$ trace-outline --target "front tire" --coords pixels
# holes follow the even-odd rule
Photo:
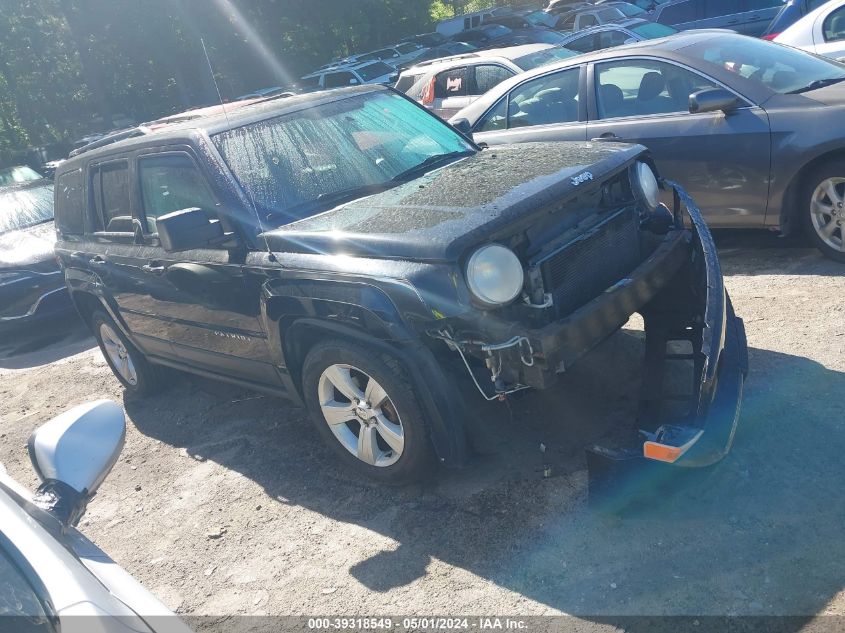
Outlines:
[[[421,479],[430,469],[433,462],[428,426],[410,380],[396,359],[366,346],[335,340],[318,344],[308,353],[303,366],[303,387],[306,405],[319,434],[333,449],[346,466],[372,479],[385,483],[398,484]]]
[[[803,228],[814,245],[821,250],[824,255],[838,262],[845,263],[845,162],[834,161],[824,165],[810,174],[805,183],[802,196],[801,208]]]
[[[161,374],[162,370],[150,363],[146,358],[125,336],[110,317],[104,312],[98,310],[92,314],[91,319],[92,330],[107,363],[116,377],[128,392],[140,396],[152,395],[160,390],[162,385]]]

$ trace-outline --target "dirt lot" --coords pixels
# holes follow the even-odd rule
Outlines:
[[[482,419],[491,431],[483,453],[467,470],[442,472],[431,484],[402,489],[378,488],[339,471],[300,410],[276,399],[178,375],[165,395],[144,401],[126,399],[92,342],[77,330],[51,331],[46,341],[6,340],[0,353],[0,459],[16,479],[34,488],[36,480],[23,445],[33,428],[61,410],[89,399],[108,397],[124,404],[129,420],[125,451],[84,518],[81,529],[174,610],[193,615],[262,614],[575,614],[582,617],[580,630],[602,629],[611,615],[845,614],[845,556],[843,487],[845,466],[845,270],[801,244],[786,243],[769,234],[727,234],[719,237],[728,288],[749,335],[751,373],[734,451],[719,466],[688,481],[684,486],[620,518],[594,513],[586,508],[584,446],[630,420],[635,402],[640,344],[635,321],[572,372],[558,390],[514,401],[511,415],[501,404],[482,408]],[[553,476],[543,480],[540,442],[546,443]]]

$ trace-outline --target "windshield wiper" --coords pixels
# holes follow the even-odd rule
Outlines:
[[[810,91],[845,81],[845,77],[839,77],[837,78],[829,78],[816,80],[803,87],[788,92],[785,94],[799,94],[805,92]]]
[[[474,154],[474,150],[462,150],[443,154],[430,156],[418,164],[395,175],[391,180],[395,182],[401,182],[412,178],[443,163],[456,160],[456,159]]]

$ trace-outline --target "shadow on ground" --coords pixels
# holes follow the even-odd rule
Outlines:
[[[842,276],[845,272],[845,265],[827,258],[802,235],[783,238],[776,232],[765,230],[714,230],[713,232],[722,263],[724,274],[745,276],[762,275],[799,275]]]
[[[465,471],[442,471],[429,483],[409,488],[375,487],[339,471],[302,412],[281,401],[185,378],[161,400],[125,402],[131,420],[141,432],[250,477],[280,502],[300,505],[338,521],[355,523],[393,538],[400,546],[353,565],[348,573],[374,592],[386,592],[423,576],[431,559],[443,560],[556,609],[605,623],[620,615],[816,615],[843,586],[845,507],[841,490],[845,477],[845,437],[841,407],[845,376],[804,358],[755,349],[749,351],[753,371],[733,452],[719,466],[684,477],[668,492],[620,516],[586,509],[583,446],[630,427],[636,396],[640,332],[624,329],[583,361],[557,389],[515,401],[510,412],[502,405],[477,405],[485,440],[478,444],[481,454]],[[543,463],[552,467],[552,478],[542,478]]]
[[[0,331],[0,368],[11,369],[23,369],[45,365],[92,348],[96,343],[85,325],[74,311],[63,318],[56,318]]]

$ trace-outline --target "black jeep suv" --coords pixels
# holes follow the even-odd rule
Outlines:
[[[389,88],[365,86],[275,100],[153,130],[143,127],[82,149],[60,166],[56,181],[57,250],[73,300],[94,333],[111,368],[127,390],[147,394],[160,384],[163,365],[277,394],[307,406],[320,433],[345,461],[374,478],[395,481],[418,476],[433,454],[446,464],[461,464],[467,456],[465,395],[450,371],[469,372],[465,384],[491,401],[528,388],[547,388],[579,358],[640,311],[647,325],[641,425],[644,438],[630,452],[592,448],[590,463],[651,459],[689,465],[711,463],[728,451],[736,423],[746,362],[744,333],[726,295],[713,241],[698,211],[679,187],[659,182],[646,149],[634,145],[549,143],[481,149],[453,128]],[[677,357],[669,343],[686,340],[695,375],[682,412],[667,416],[662,405],[677,395],[661,393],[662,368]],[[673,210],[659,202],[674,197]]]

